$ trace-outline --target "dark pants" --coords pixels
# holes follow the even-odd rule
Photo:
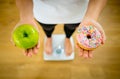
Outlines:
[[[64,24],[64,29],[66,36],[66,38],[70,38],[75,30],[76,28],[76,26],[77,28],[80,23],[76,23],[74,24]],[[38,22],[42,27],[47,37],[50,38],[54,30],[54,29],[57,24],[46,24],[39,22]]]

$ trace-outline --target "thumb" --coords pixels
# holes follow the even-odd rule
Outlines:
[[[36,20],[34,20],[33,19],[32,24],[36,29],[38,32],[39,33],[40,33],[39,28],[38,28]]]
[[[12,38],[12,34],[11,33],[10,43],[11,41],[12,45],[16,46]]]

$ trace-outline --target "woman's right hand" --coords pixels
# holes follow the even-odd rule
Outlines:
[[[23,19],[19,21],[15,26],[13,30],[14,31],[16,27],[19,27],[19,25],[26,24],[30,24],[34,26],[39,33],[39,30],[35,20],[33,19],[24,19],[26,20]],[[40,46],[40,42],[38,40],[38,44],[34,47],[29,49],[24,50],[24,55],[27,56],[32,56],[33,54],[37,54],[38,50]],[[12,40],[12,43],[16,46],[13,42]]]

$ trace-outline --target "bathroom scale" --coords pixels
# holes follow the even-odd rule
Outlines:
[[[65,35],[63,34],[53,34],[52,37],[52,45],[53,51],[51,55],[46,54],[45,50],[43,54],[44,56],[43,57],[45,61],[60,61],[69,60],[73,60],[74,58],[74,42],[72,37],[71,36],[70,40],[72,44],[73,51],[71,55],[70,56],[66,56],[66,52],[64,50],[64,45]],[[46,38],[45,36],[45,40],[44,43],[45,45]]]

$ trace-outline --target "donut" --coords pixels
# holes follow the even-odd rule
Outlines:
[[[98,29],[94,26],[90,24],[88,25],[84,25],[79,27],[77,31],[76,40],[77,38],[77,45],[83,49],[88,50],[93,50],[101,45],[102,40],[102,36]]]

